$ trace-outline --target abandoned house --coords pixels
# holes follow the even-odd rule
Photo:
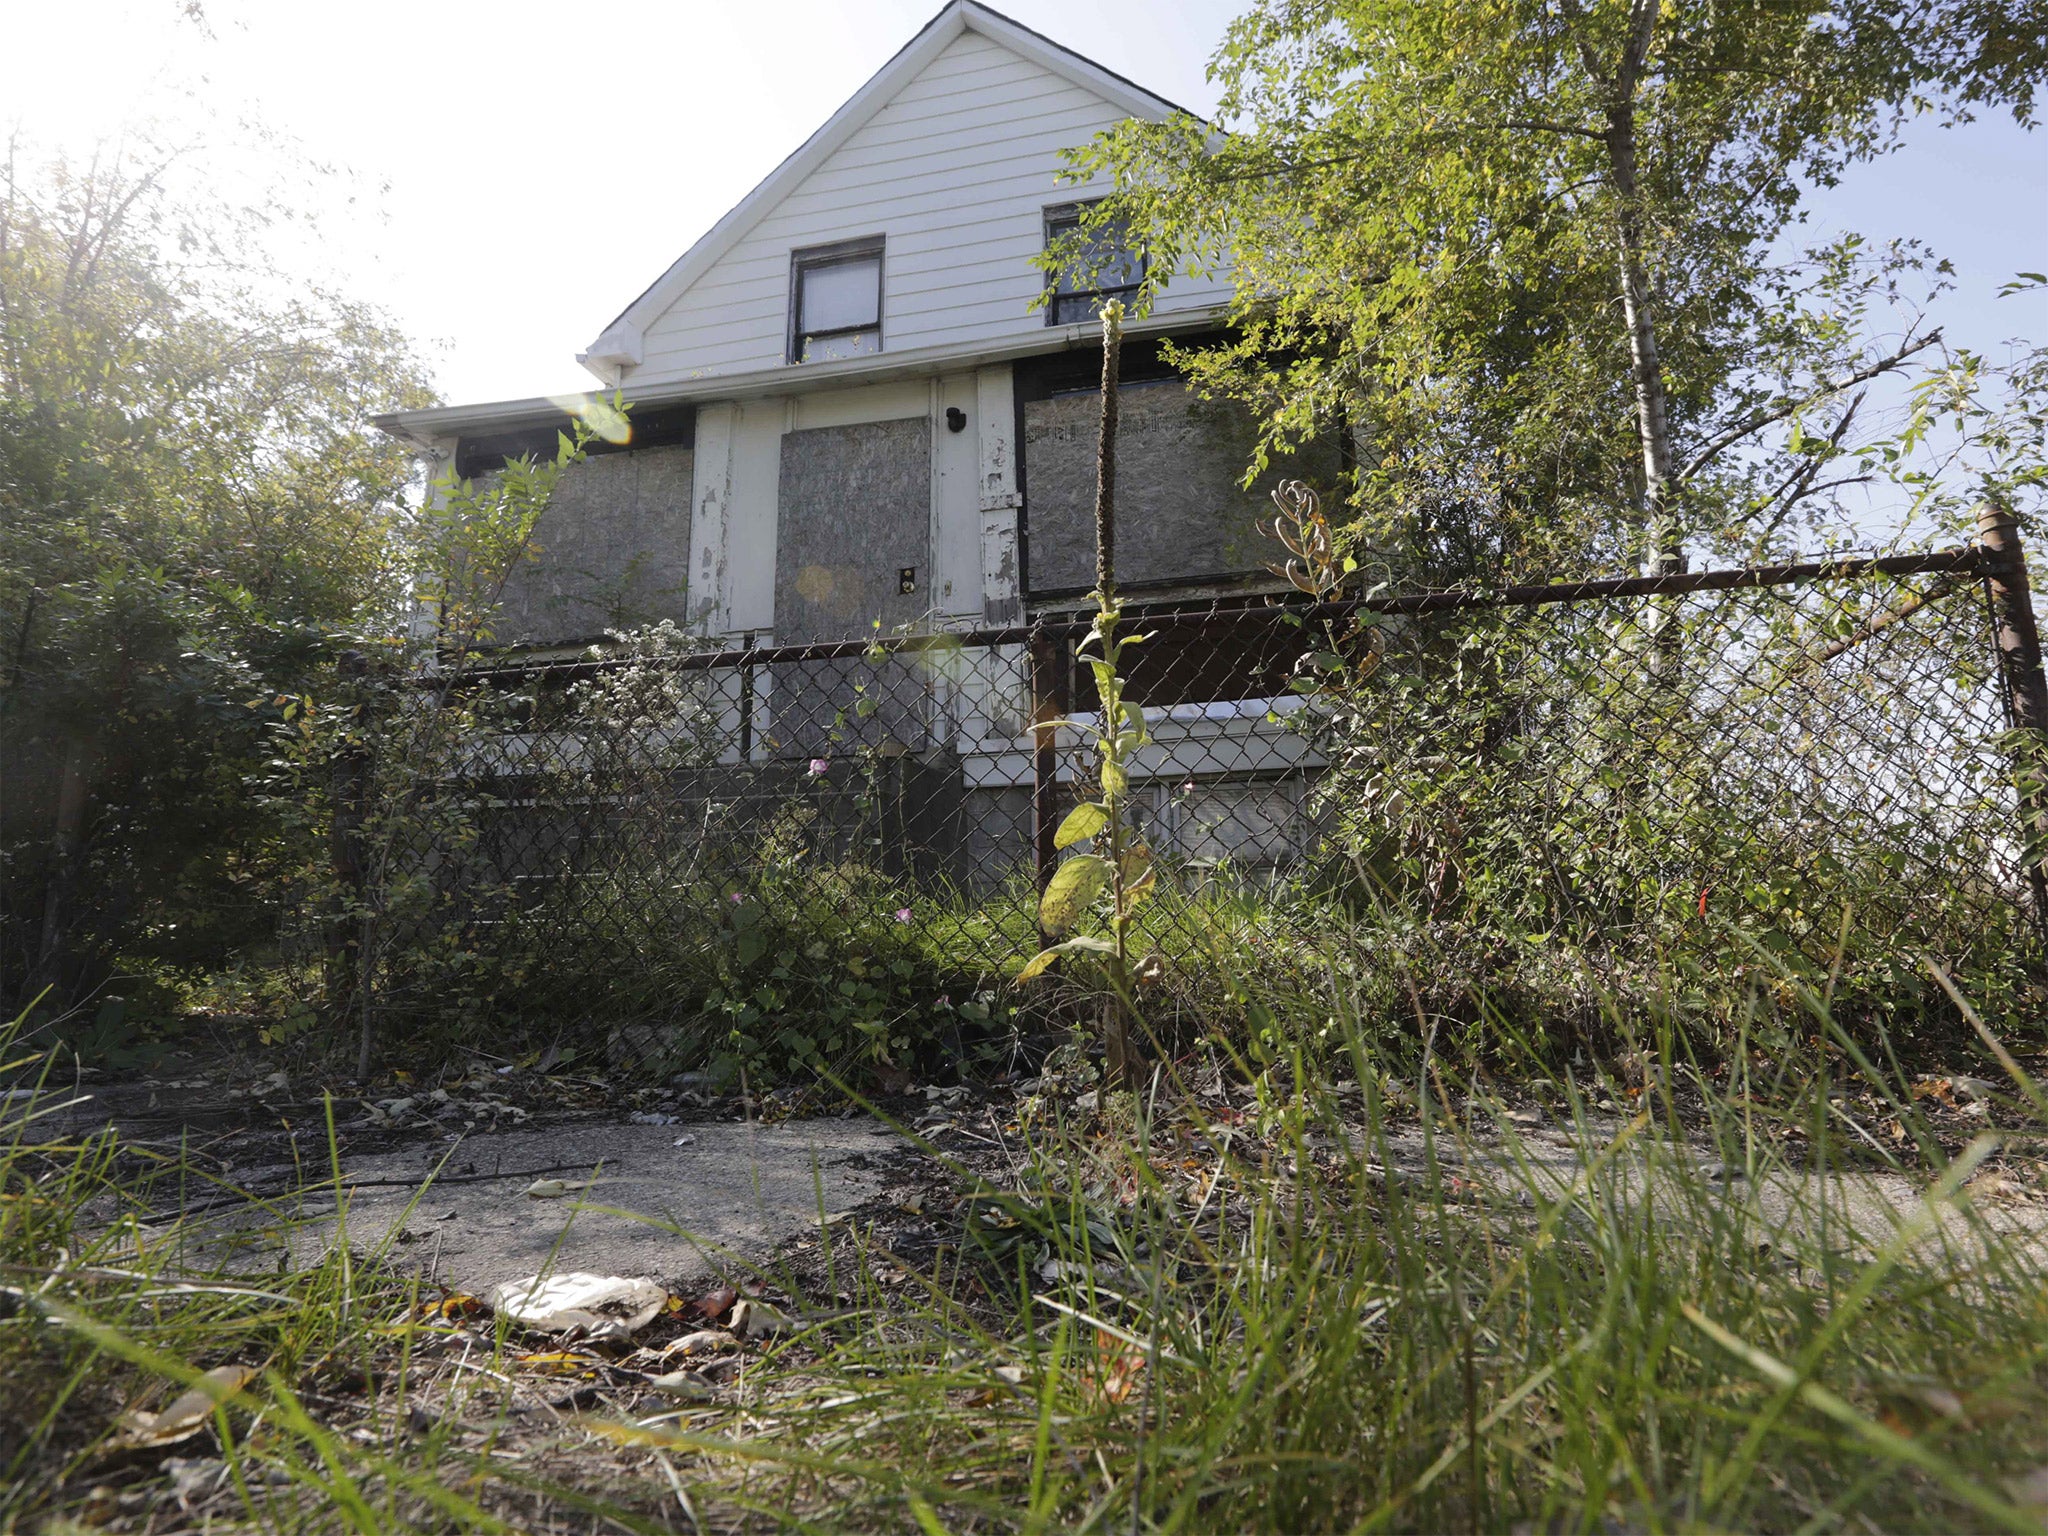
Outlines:
[[[1089,273],[1051,280],[1034,259],[1073,222],[1090,189],[1061,180],[1062,154],[1127,117],[1165,118],[1173,104],[973,0],[953,0],[817,131],[607,325],[579,361],[631,404],[631,436],[568,471],[536,532],[537,554],[514,577],[495,639],[538,656],[578,651],[610,631],[665,619],[734,650],[844,640],[882,629],[965,630],[1074,611],[1092,585],[1100,301],[1137,283],[1141,256],[1106,241]],[[1198,399],[1158,357],[1158,339],[1214,335],[1231,299],[1226,283],[1178,279],[1126,330],[1118,453],[1118,579],[1131,601],[1168,601],[1269,589],[1272,548],[1255,533],[1267,486],[1241,487],[1256,433],[1237,408]],[[1188,851],[1202,851],[1195,798],[1210,802],[1239,845],[1208,852],[1272,863],[1298,804],[1302,742],[1279,724],[1263,687],[1230,681],[1231,668],[1190,656],[1176,674],[1202,681],[1152,689],[1162,737],[1148,780],[1174,785]],[[981,668],[913,708],[887,707],[863,729],[912,754],[940,754],[963,794],[1001,797],[1028,824],[1028,703]],[[552,452],[563,406],[532,399],[399,412],[380,421],[465,477],[486,475],[516,454]],[[819,749],[816,708],[795,709],[799,693],[828,686],[806,663],[782,662],[747,684],[744,757],[808,758]],[[1174,733],[1201,744],[1202,794],[1192,798]]]

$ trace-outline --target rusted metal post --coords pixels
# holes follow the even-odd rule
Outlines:
[[[2008,508],[1987,501],[1977,508],[1978,543],[1985,556],[1996,651],[2012,722],[2010,755],[2018,794],[2023,863],[2031,890],[2037,922],[2048,928],[2048,674],[2044,674],[2040,637],[2032,603],[2025,554],[2015,518]]]
[[[1033,817],[1036,890],[1041,899],[1060,863],[1055,837],[1061,817],[1058,777],[1057,729],[1050,723],[1065,717],[1068,709],[1065,643],[1052,637],[1042,625],[1035,627],[1028,644],[1032,706],[1033,762]],[[1051,943],[1051,937],[1041,932],[1042,943]]]

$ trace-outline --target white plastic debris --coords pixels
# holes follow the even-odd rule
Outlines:
[[[493,1311],[537,1332],[574,1333],[590,1338],[627,1338],[645,1326],[661,1313],[668,1300],[666,1288],[653,1280],[575,1272],[552,1276],[533,1276],[495,1286],[483,1299]]]

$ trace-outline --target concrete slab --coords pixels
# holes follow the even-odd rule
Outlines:
[[[866,1120],[814,1120],[765,1126],[724,1121],[660,1127],[593,1122],[502,1130],[342,1158],[346,1205],[338,1222],[333,1201],[313,1192],[294,1207],[224,1209],[205,1218],[214,1241],[277,1251],[281,1244],[302,1262],[342,1234],[355,1250],[382,1249],[393,1263],[470,1293],[534,1273],[580,1271],[653,1278],[678,1289],[766,1260],[779,1245],[874,1197],[904,1144],[891,1131]],[[597,1182],[560,1198],[535,1199],[524,1192],[536,1179]]]
[[[1976,1249],[1982,1238],[1990,1237],[2048,1268],[2048,1204],[2002,1198],[1993,1178],[1965,1185],[1962,1199],[1940,1206],[1933,1224],[1921,1226],[1923,1200],[1936,1181],[1930,1173],[1914,1179],[1882,1171],[1823,1171],[1775,1162],[1755,1181],[1721,1162],[1705,1144],[1632,1141],[1609,1153],[1625,1122],[1603,1115],[1580,1127],[1556,1122],[1518,1129],[1511,1145],[1496,1133],[1462,1142],[1442,1133],[1434,1140],[1438,1164],[1510,1199],[1554,1201],[1577,1185],[1585,1202],[1633,1209],[1648,1190],[1659,1218],[1677,1227],[1729,1213],[1740,1216],[1758,1243],[1803,1251],[1817,1245],[1860,1258],[1871,1257],[1909,1226],[1917,1233],[1908,1250],[1920,1264]],[[1386,1153],[1394,1173],[1414,1181],[1423,1178],[1429,1160],[1422,1135],[1406,1130],[1387,1138]]]

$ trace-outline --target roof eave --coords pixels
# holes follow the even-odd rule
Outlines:
[[[1099,330],[1091,324],[1050,327],[1001,339],[815,363],[791,365],[681,380],[625,395],[632,405],[655,406],[797,394],[887,382],[1098,344]],[[578,396],[553,396],[389,412],[371,418],[386,433],[429,447],[465,433],[545,425],[565,419]],[[1228,316],[1230,305],[1221,303],[1156,313],[1126,322],[1126,336],[1154,336],[1211,327]]]

